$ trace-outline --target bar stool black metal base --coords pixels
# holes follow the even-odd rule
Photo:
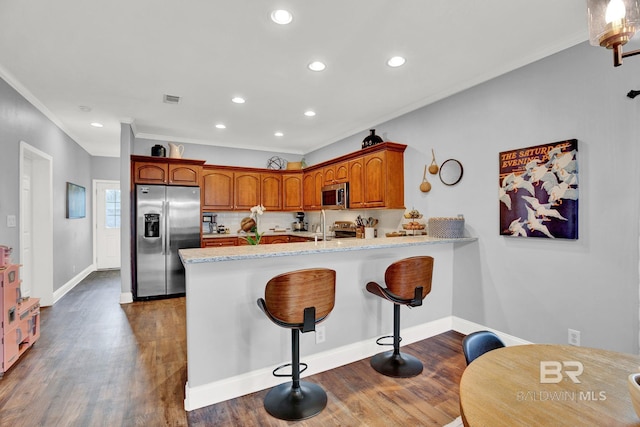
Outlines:
[[[371,366],[378,372],[389,377],[404,378],[413,377],[419,375],[423,370],[423,366],[420,360],[410,355],[402,353],[395,353],[393,349],[386,352],[380,353],[374,356],[370,360]]]
[[[300,389],[294,389],[291,382],[282,384],[271,389],[267,394],[264,400],[264,407],[269,414],[279,419],[292,421],[310,418],[320,413],[327,406],[327,396],[325,391],[318,385],[310,382],[300,381]]]

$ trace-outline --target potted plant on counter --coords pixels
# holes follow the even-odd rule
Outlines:
[[[266,209],[263,205],[258,205],[251,208],[251,213],[250,217],[243,218],[241,222],[241,226],[242,230],[248,233],[253,233],[255,236],[247,235],[246,237],[242,237],[251,245],[258,245],[264,232],[260,233],[258,230],[258,217],[263,214]]]

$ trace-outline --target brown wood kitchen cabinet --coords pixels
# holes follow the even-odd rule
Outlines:
[[[366,208],[379,208],[404,209],[404,171],[403,152],[396,151],[384,150],[365,155],[363,158],[362,179],[363,187],[363,202],[361,207]]]
[[[348,162],[349,176],[349,196],[350,208],[354,209],[357,208],[365,208],[364,183],[364,160],[361,156],[360,158],[355,159]]]
[[[202,165],[206,162],[202,160],[184,159],[178,159],[159,157],[141,156],[131,155],[132,173],[132,184],[139,184],[179,185],[186,186],[199,186]]]
[[[321,190],[324,185],[324,177],[322,168],[318,168],[304,173],[303,180],[303,203],[305,210],[318,210],[322,208],[321,194]]]
[[[305,170],[303,181],[305,210],[321,210],[321,186],[342,182],[349,182],[349,209],[383,208],[396,209],[404,209],[404,153],[406,145],[389,142],[385,142],[311,167]]]
[[[269,211],[302,210],[302,172],[292,173],[282,173],[285,171],[271,171],[259,169],[207,165],[203,167],[201,182],[202,211],[249,211],[252,207],[261,204]]]
[[[199,186],[200,181],[201,167],[196,165],[173,164],[169,164],[168,169],[169,185],[195,186]]]
[[[215,237],[213,238],[202,238],[202,247],[212,247],[233,246],[238,246],[238,237]]]
[[[289,243],[307,242],[314,241],[314,239],[312,238],[307,238],[299,236],[291,236],[290,234],[289,239]]]
[[[265,207],[267,211],[281,211],[283,206],[283,191],[282,184],[283,178],[281,173],[272,172],[274,173],[260,173],[260,179],[261,187],[260,196],[261,204]]]
[[[234,209],[234,174],[232,170],[215,168],[216,167],[204,166],[201,181],[201,206],[203,211],[230,211]]]
[[[287,235],[278,235],[274,236],[273,235],[269,236],[263,236],[261,239],[260,244],[268,244],[285,243],[289,243],[290,239],[291,238]]]
[[[304,207],[303,206],[303,172],[298,172],[296,173],[286,173],[282,175],[283,203],[282,210],[287,211],[302,211]]]
[[[141,161],[133,162],[133,184],[168,184],[168,163],[160,163]]]
[[[325,185],[329,185],[333,184],[346,182],[349,180],[348,161],[342,161],[323,168],[324,182]]]
[[[236,171],[234,174],[234,210],[249,210],[253,207],[259,205],[261,202],[261,178],[259,173],[248,171]]]

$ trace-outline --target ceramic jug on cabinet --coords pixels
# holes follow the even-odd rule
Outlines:
[[[170,147],[169,156],[171,158],[182,158],[182,155],[184,151],[184,146],[182,145],[177,145],[173,143],[168,143],[169,147]]]

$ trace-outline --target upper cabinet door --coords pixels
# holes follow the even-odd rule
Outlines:
[[[261,186],[261,203],[267,210],[274,211],[278,211],[282,210],[283,199],[282,188],[282,175],[278,173],[264,173],[260,174]]]
[[[343,161],[323,168],[324,180],[324,185],[329,185],[339,183],[347,182],[349,179],[348,161]]]
[[[303,175],[302,171],[297,173],[287,174],[282,175],[283,201],[283,210],[288,211],[303,211]]]
[[[261,182],[259,173],[249,172],[236,172],[234,175],[234,208],[237,210],[249,210],[253,207],[261,204]]]
[[[305,172],[303,178],[303,192],[304,210],[318,210],[322,208],[321,203],[321,190],[325,183],[323,169],[319,168],[308,172]]]
[[[364,156],[364,199],[365,207],[369,208],[385,206],[386,186],[387,175],[386,173],[384,152],[379,152]]]
[[[229,211],[234,209],[234,175],[232,171],[225,170],[209,169],[205,167],[202,174],[201,183],[202,210],[224,210]]]
[[[134,174],[133,178],[134,184],[168,184],[168,164],[164,163],[148,162],[134,162]]]
[[[363,158],[358,158],[348,162],[349,176],[349,209],[363,208],[365,207],[364,198],[364,173]]]
[[[199,185],[200,180],[201,166],[189,165],[169,164],[169,184],[172,185],[195,186]]]

